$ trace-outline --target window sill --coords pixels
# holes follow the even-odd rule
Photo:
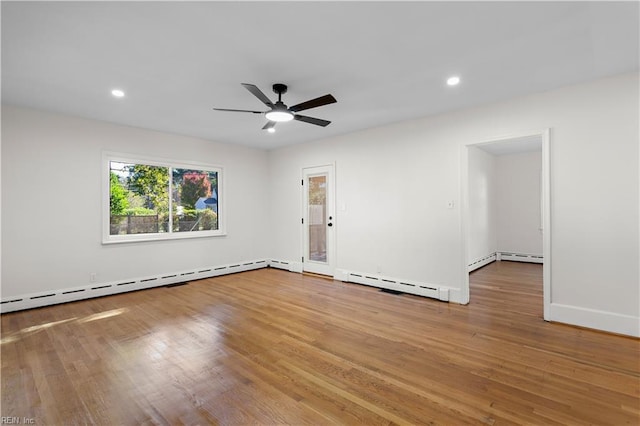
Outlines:
[[[226,237],[227,233],[223,231],[199,231],[197,232],[193,232],[158,234],[139,234],[117,235],[112,235],[102,238],[102,244],[104,245],[143,242],[177,240],[192,239],[197,238],[220,237]]]

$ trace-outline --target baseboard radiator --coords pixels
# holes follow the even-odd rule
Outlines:
[[[543,263],[543,256],[539,255],[528,254],[508,252],[494,252],[475,260],[468,265],[468,272],[471,272],[497,260],[514,261],[518,262],[539,263]]]
[[[521,262],[538,263],[543,263],[543,256],[541,255],[526,254],[520,253],[503,252],[499,252],[499,260],[504,260]]]
[[[6,313],[21,310],[110,295],[162,286],[246,271],[268,267],[270,261],[265,259],[241,262],[224,265],[212,266],[177,272],[104,283],[94,283],[88,286],[68,288],[5,298],[0,299],[0,313]]]
[[[497,260],[497,253],[495,252],[488,255],[482,257],[472,262],[468,265],[468,272],[471,272]]]
[[[449,301],[449,289],[435,285],[409,280],[402,280],[376,275],[347,271],[341,271],[340,281],[349,282],[385,289],[437,299],[443,301]]]
[[[303,270],[301,262],[297,262],[282,260],[271,259],[269,262],[269,267],[274,268],[286,270],[292,272],[302,273]]]

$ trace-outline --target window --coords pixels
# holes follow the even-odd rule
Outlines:
[[[220,201],[221,191],[222,168],[199,164],[175,164],[149,159],[132,158],[128,156],[105,154],[104,158],[105,170],[104,208],[103,243],[156,240],[224,235],[223,220]]]

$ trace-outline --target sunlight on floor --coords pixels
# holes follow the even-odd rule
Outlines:
[[[79,323],[84,323],[120,315],[128,311],[127,307],[126,308],[115,309],[94,314],[79,319],[75,317],[62,320],[45,323],[24,328],[21,330],[8,335],[0,339],[0,345],[15,342],[28,336],[55,326],[76,321]]]

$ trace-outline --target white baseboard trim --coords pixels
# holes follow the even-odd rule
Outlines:
[[[269,261],[265,259],[239,262],[225,265],[209,266],[189,270],[170,273],[164,273],[159,275],[126,279],[110,282],[96,283],[86,286],[61,289],[3,298],[0,301],[0,313],[4,313],[33,308],[110,295],[162,286],[240,272],[263,268],[269,266]]]
[[[497,260],[497,256],[496,251],[485,256],[483,256],[469,263],[468,268],[468,272],[471,272]]]
[[[543,264],[543,256],[541,255],[507,252],[497,252],[498,256],[498,260],[504,260],[522,262],[534,263],[538,263]]]
[[[448,287],[416,281],[400,279],[376,274],[372,274],[343,270],[337,270],[333,277],[344,282],[351,282],[379,288],[386,289],[437,299],[443,301],[460,303],[460,293],[458,289],[453,289]]]
[[[297,262],[272,259],[268,261],[269,267],[281,269],[286,270],[292,272],[302,273],[303,271],[302,262]]]
[[[597,310],[555,303],[551,303],[549,311],[549,320],[551,321],[569,324],[599,330],[636,337],[640,337],[640,318],[632,316]]]

